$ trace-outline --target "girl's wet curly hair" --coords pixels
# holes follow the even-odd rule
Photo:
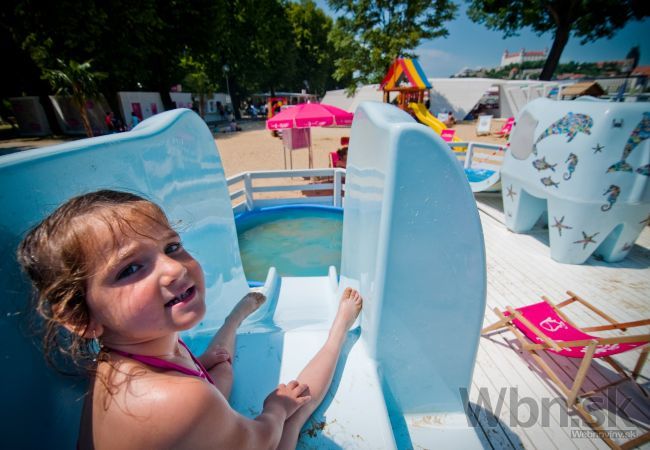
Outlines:
[[[36,310],[43,319],[43,346],[47,361],[60,372],[68,372],[62,368],[70,368],[57,355],[61,354],[83,371],[92,371],[100,348],[92,337],[88,336],[90,321],[90,315],[86,299],[87,281],[94,270],[91,264],[95,240],[94,230],[98,219],[108,227],[116,246],[120,235],[128,232],[143,235],[138,230],[142,224],[155,222],[169,227],[169,221],[159,206],[135,194],[109,190],[102,190],[75,197],[64,203],[29,232],[18,247],[17,260],[31,280],[35,290],[34,301]]]

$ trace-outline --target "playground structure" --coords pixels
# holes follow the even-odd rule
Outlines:
[[[450,129],[429,111],[425,103],[429,96],[432,87],[417,60],[408,58],[399,58],[394,61],[380,85],[383,92],[384,103],[391,103],[415,117],[421,123],[433,129],[440,137]],[[463,143],[456,135],[447,140],[459,161],[463,164],[467,179],[473,192],[494,192],[500,190],[500,167],[504,152],[501,146],[487,145],[482,145],[478,143]],[[489,150],[488,154],[474,160],[472,149],[482,147]],[[398,92],[397,97],[391,101],[391,92]]]
[[[518,233],[530,230],[541,217],[548,223],[551,257],[558,262],[582,265],[594,252],[608,262],[620,261],[629,253],[643,229],[650,221],[650,124],[650,113],[646,104],[610,102],[587,97],[571,101],[535,100],[527,104],[519,116],[510,138],[510,149],[506,155],[502,169],[503,201],[506,223],[509,229]]]
[[[288,105],[286,97],[269,97],[267,100],[267,119],[270,119],[276,115],[281,111],[283,106]]]
[[[235,362],[235,384],[230,404],[245,416],[255,416],[265,397],[278,383],[294,377],[326,337],[341,291],[349,285],[360,290],[366,301],[359,323],[350,333],[328,396],[312,419],[313,431],[302,435],[299,446],[313,448],[484,448],[465,414],[467,399],[460,394],[470,386],[485,305],[486,271],[483,235],[476,207],[462,170],[451,151],[432,131],[415,123],[407,114],[382,104],[363,104],[353,122],[347,175],[340,279],[333,269],[324,277],[279,277],[271,267],[262,290],[269,300],[242,325]],[[183,223],[183,239],[206,271],[207,313],[205,320],[182,336],[194,352],[200,352],[233,306],[249,289],[241,264],[231,201],[220,158],[209,130],[197,115],[188,110],[172,110],[146,120],[130,132],[71,142],[58,146],[9,155],[0,160],[0,205],[5,213],[0,220],[6,255],[12,255],[24,232],[64,200],[79,193],[104,187],[141,193],[162,205],[174,223]],[[12,256],[1,259],[3,301],[0,328],[4,342],[2,360],[11,361],[1,375],[5,408],[13,412],[5,420],[4,441],[8,448],[38,448],[45,441],[52,448],[74,448],[85,383],[80,380],[61,376],[46,368],[42,356],[22,328],[29,289]],[[40,433],[31,432],[36,422]]]
[[[393,103],[401,109],[415,116],[417,120],[425,125],[430,127],[439,135],[448,128],[445,124],[436,117],[430,113],[425,103],[429,98],[431,86],[419,63],[416,59],[406,58],[398,58],[392,63],[380,85],[380,89],[383,90],[383,99],[384,103]],[[392,102],[390,99],[390,92],[398,92],[397,96]],[[461,141],[456,136],[451,141],[456,142]]]

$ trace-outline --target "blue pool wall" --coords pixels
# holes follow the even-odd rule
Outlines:
[[[299,204],[295,205],[285,205],[264,207],[235,214],[235,221],[238,232],[244,231],[258,224],[266,221],[269,216],[286,211],[298,210],[309,211],[316,211],[321,210],[327,213],[336,214],[343,214],[343,208],[316,204]]]
[[[44,442],[50,448],[75,449],[83,393],[87,389],[84,381],[59,375],[46,365],[38,341],[30,332],[29,319],[32,315],[29,305],[30,287],[20,272],[13,255],[24,234],[61,203],[74,195],[104,188],[124,190],[143,195],[160,204],[181,233],[185,245],[202,264],[206,277],[208,312],[204,321],[188,335],[192,335],[221,325],[226,314],[248,290],[241,263],[233,214],[221,161],[211,134],[203,121],[193,111],[180,109],[159,114],[143,122],[131,132],[81,140],[57,146],[17,153],[0,158],[0,241],[5,257],[0,260],[0,289],[4,296],[0,308],[0,338],[3,344],[0,354],[3,366],[0,376],[0,393],[4,412],[1,428],[4,448],[42,448]]]
[[[483,235],[476,205],[464,172],[446,143],[429,128],[419,124],[409,115],[391,105],[368,102],[357,108],[352,129],[346,179],[345,213],[343,228],[341,288],[350,285],[359,288],[364,298],[362,318],[362,336],[376,360],[384,383],[402,413],[464,412],[461,389],[469,389],[478,346],[479,334],[484,314],[486,294],[486,268]]]

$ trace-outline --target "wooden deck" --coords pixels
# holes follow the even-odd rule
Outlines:
[[[581,296],[617,320],[630,321],[650,317],[650,231],[647,227],[627,258],[621,262],[612,264],[599,261],[592,257],[583,265],[569,265],[556,262],[550,258],[548,230],[540,226],[525,234],[514,234],[505,227],[500,195],[479,195],[477,201],[485,238],[488,277],[487,306],[484,325],[492,323],[497,319],[492,308],[518,307],[539,301],[542,294],[557,302],[566,298],[565,291],[570,290]],[[481,338],[469,399],[472,411],[486,437],[484,441],[486,448],[569,449],[609,448],[576,413],[569,412],[555,387],[520,349],[516,340],[510,333],[505,332]],[[593,400],[605,408],[598,417],[608,418],[604,429],[632,433],[632,438],[650,428],[650,401],[630,383],[625,383],[609,390]],[[576,361],[568,358],[545,356],[549,365],[566,380],[573,379],[577,369]],[[588,390],[595,384],[617,377],[611,367],[598,362],[590,368],[585,386]],[[602,324],[602,320],[571,304],[566,311],[579,325]],[[614,358],[626,368],[634,367],[638,350]],[[650,387],[650,363],[646,365],[639,380],[646,388]],[[648,333],[648,328],[637,331]]]

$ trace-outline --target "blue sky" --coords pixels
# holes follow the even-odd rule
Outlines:
[[[504,50],[515,51],[525,48],[529,50],[551,49],[553,38],[551,32],[540,36],[528,29],[521,30],[519,36],[503,39],[503,33],[489,30],[482,25],[476,24],[469,20],[465,13],[465,5],[461,3],[456,19],[447,23],[448,37],[423,42],[416,50],[420,63],[428,77],[447,77],[456,73],[463,68],[490,67],[498,66]],[[623,59],[632,46],[639,45],[641,54],[640,65],[650,65],[650,19],[630,22],[611,39],[599,39],[593,43],[581,46],[578,38],[571,37],[561,57],[562,62],[573,60],[583,62]],[[331,10],[327,6],[326,0],[316,0],[317,5],[331,14]]]

